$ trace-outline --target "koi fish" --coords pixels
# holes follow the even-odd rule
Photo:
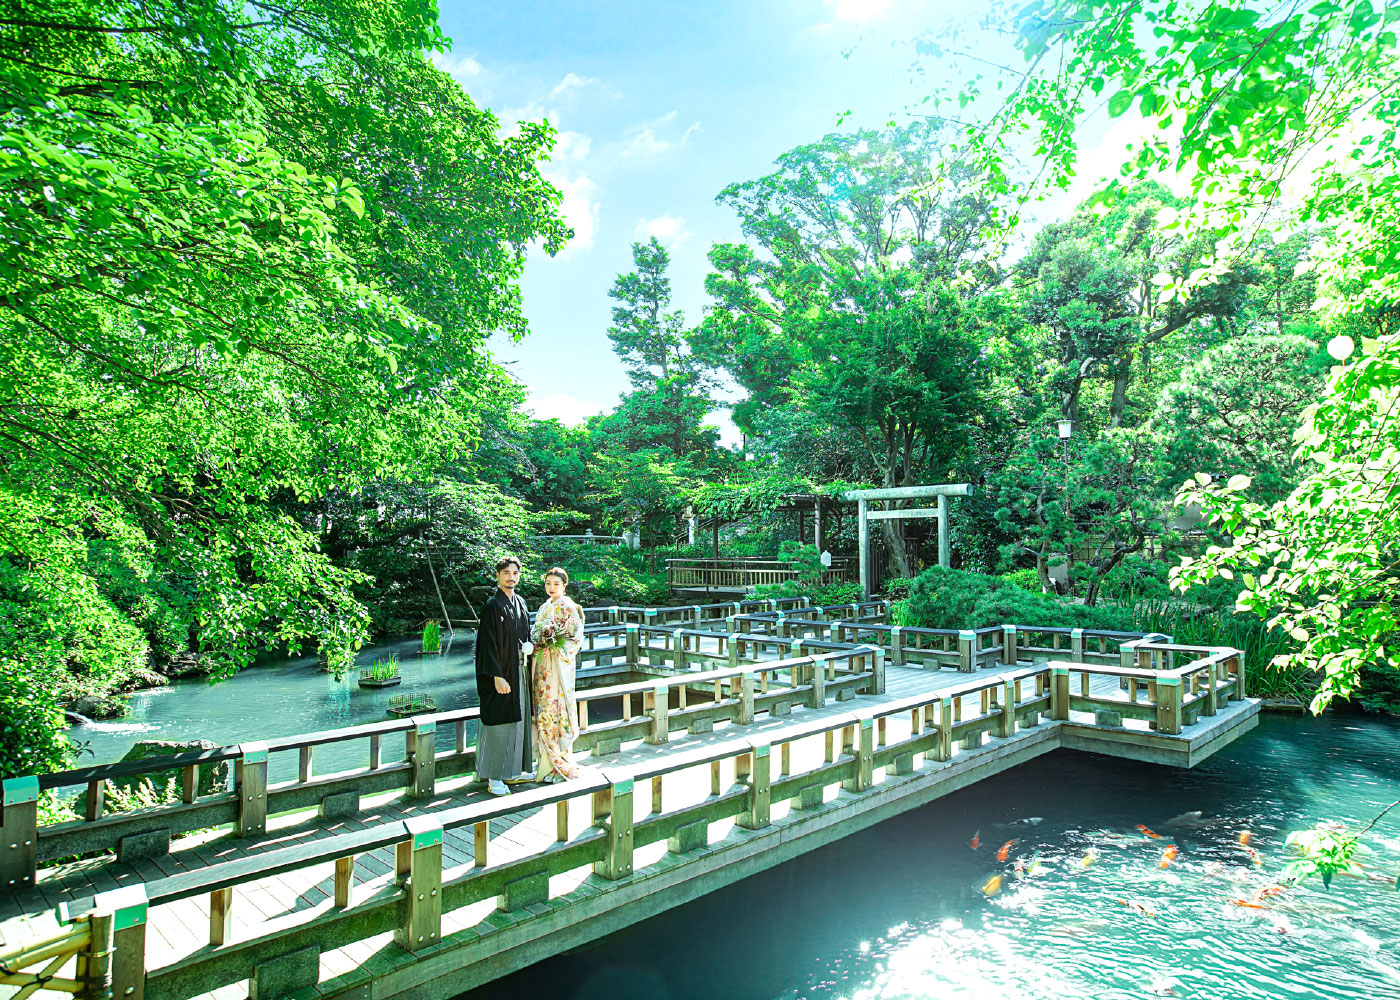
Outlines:
[[[1161,835],[1158,834],[1143,825],[1139,824],[1135,828],[1146,836],[1152,839],[1162,839]]]
[[[1241,898],[1233,898],[1228,901],[1232,906],[1262,910],[1266,908],[1262,904]]]
[[[1019,841],[1016,839],[1009,840],[997,851],[996,858],[998,862],[1004,862],[1008,859],[1011,848]]]
[[[980,845],[980,830],[975,832],[970,842],[970,848],[974,850],[978,849]]]
[[[1252,838],[1252,833],[1248,830],[1244,830],[1239,833],[1238,838],[1238,843],[1243,846],[1248,846]]]
[[[1096,856],[1096,852],[1095,853],[1092,849],[1077,861],[1079,866],[1086,869],[1091,866]]]
[[[1037,859],[1031,862],[1026,868],[1026,872],[1027,876],[1034,876],[1044,869],[1043,864]]]
[[[1287,891],[1288,887],[1280,885],[1270,885],[1261,888],[1255,894],[1254,898],[1256,902],[1262,899],[1282,894]]]
[[[1178,849],[1174,844],[1170,844],[1164,849],[1159,867],[1166,869],[1175,860],[1178,855]]]
[[[982,888],[982,892],[989,897],[994,895],[1001,889],[1001,876],[992,876]]]
[[[1245,847],[1245,850],[1251,861],[1251,862],[1257,866],[1262,866],[1264,863],[1264,858],[1258,851],[1250,847]]]
[[[1145,904],[1137,900],[1132,901],[1121,899],[1118,900],[1119,905],[1133,910],[1141,914],[1149,916],[1155,916],[1155,912]]]

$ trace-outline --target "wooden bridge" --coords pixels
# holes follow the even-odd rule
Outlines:
[[[757,586],[792,582],[798,578],[799,570],[795,561],[752,557],[729,558],[670,558],[666,560],[668,586],[672,595],[692,599],[697,597],[742,599],[748,597]],[[859,578],[856,560],[850,557],[833,557],[832,564],[823,575],[822,583],[851,582]]]
[[[472,779],[476,708],[171,756],[5,780],[0,872],[0,980],[21,995],[169,999],[446,997],[569,949],[1057,748],[1071,748],[1189,767],[1254,726],[1259,704],[1245,697],[1242,651],[1175,644],[1165,636],[1008,626],[960,631],[893,627],[884,602],[820,608],[795,600],[673,608],[589,608],[583,664],[642,679],[579,692],[584,777],[490,799]],[[172,783],[179,803],[104,815],[105,783],[134,775]],[[82,820],[39,824],[38,796],[82,792]],[[363,767],[327,775],[315,772],[317,747],[364,745]],[[233,766],[236,789],[201,793],[201,770]],[[269,781],[269,761],[287,760],[288,779]]]

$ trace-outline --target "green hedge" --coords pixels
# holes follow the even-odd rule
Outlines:
[[[1126,631],[1134,628],[1131,609],[1112,606],[1093,607],[1063,603],[1051,597],[1035,593],[997,577],[934,566],[925,570],[913,581],[904,610],[906,623],[912,626],[936,628],[975,628],[1004,624],[1074,627]]]

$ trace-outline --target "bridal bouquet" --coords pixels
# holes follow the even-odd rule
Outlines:
[[[543,614],[537,617],[532,627],[531,638],[537,649],[552,647],[563,650],[570,637],[568,609],[559,604],[551,605]]]

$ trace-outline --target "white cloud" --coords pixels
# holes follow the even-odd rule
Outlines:
[[[584,422],[590,416],[606,412],[610,407],[599,403],[586,401],[568,393],[550,393],[537,396],[532,394],[530,401],[530,408],[538,419],[557,419],[569,426],[574,426]]]
[[[830,0],[829,4],[834,20],[861,23],[879,17],[889,11],[892,5],[892,0]]]
[[[639,218],[634,229],[635,236],[640,240],[646,240],[653,236],[664,242],[673,244],[681,242],[694,235],[685,226],[684,217],[675,217],[665,214],[655,218]]]
[[[597,184],[585,174],[570,177],[562,173],[543,172],[543,176],[563,193],[561,210],[566,222],[574,231],[574,235],[559,256],[567,256],[576,251],[592,249],[600,212]]]
[[[630,128],[631,137],[618,153],[620,157],[649,159],[662,155],[674,147],[685,144],[693,133],[700,130],[701,126],[698,120],[686,128],[679,139],[673,140],[667,139],[658,133],[676,120],[678,113],[675,109],[663,115]]]
[[[570,71],[550,92],[548,98],[552,100],[564,96],[574,90],[579,90],[601,83],[598,77],[583,77]]]

